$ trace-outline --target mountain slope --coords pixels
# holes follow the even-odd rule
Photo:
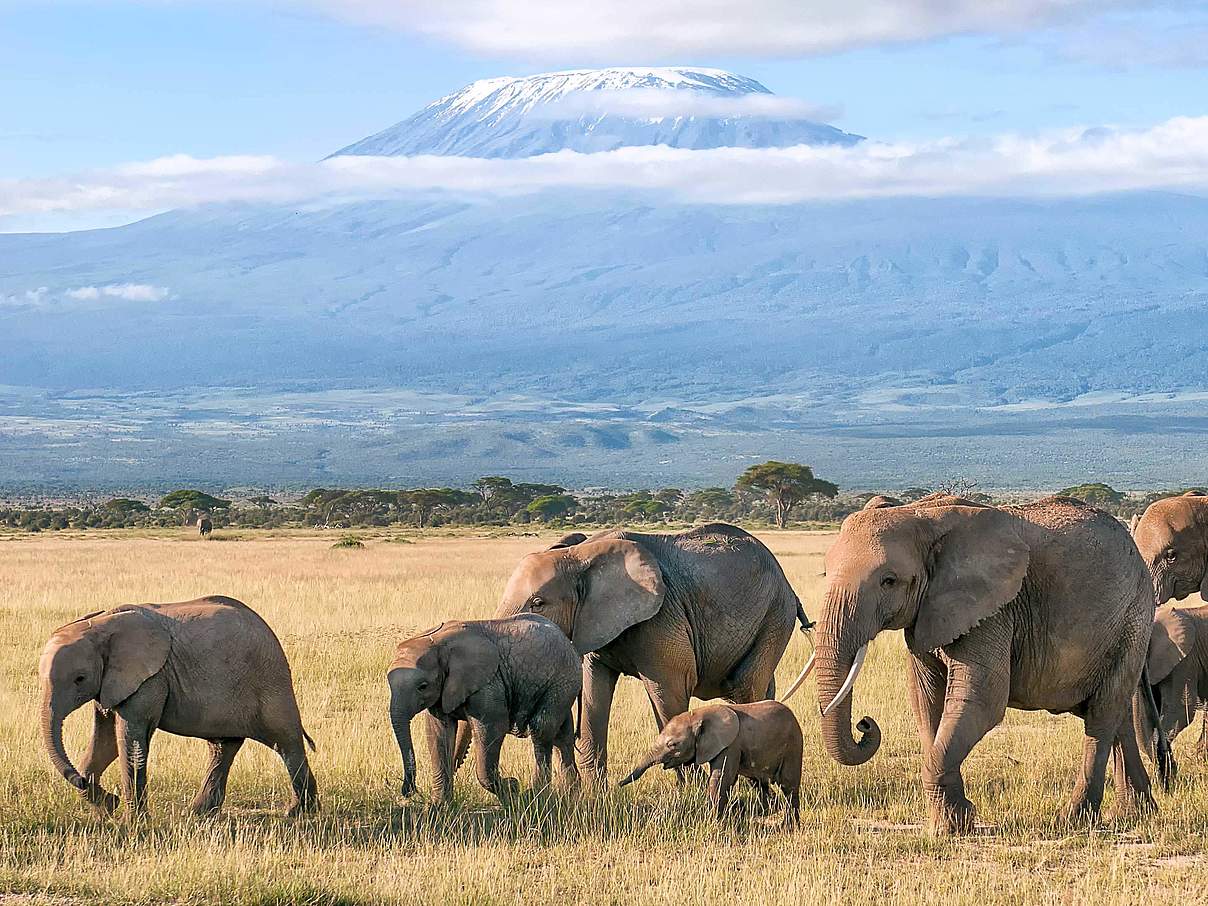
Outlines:
[[[663,145],[692,149],[724,147],[780,147],[801,144],[853,144],[861,138],[798,114],[759,83],[718,69],[634,68],[559,72],[528,77],[481,80],[437,101],[399,123],[333,154],[392,156],[428,154],[502,158],[518,158],[565,150],[587,153],[637,145]]]

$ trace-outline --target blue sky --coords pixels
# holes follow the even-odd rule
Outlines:
[[[1178,117],[1208,116],[1208,0],[1173,3],[1072,0],[780,0],[665,0],[658,5],[632,0],[227,0],[108,2],[97,0],[0,0],[0,182],[21,183],[11,194],[27,194],[31,182],[172,156],[267,155],[284,162],[310,162],[409,115],[428,102],[478,78],[603,65],[699,65],[726,68],[758,79],[779,94],[843,110],[838,126],[886,142],[921,142],[1105,125],[1142,129]],[[0,183],[0,227],[14,228],[7,215]]]
[[[184,152],[199,156],[253,152],[310,160],[397,121],[428,102],[477,78],[577,66],[571,54],[491,54],[381,24],[363,24],[302,6],[244,3],[0,2],[0,97],[4,98],[0,143],[0,174],[10,177],[42,175]],[[1163,8],[1081,19],[1075,27],[953,37],[788,59],[763,59],[756,53],[668,55],[665,51],[610,61],[618,65],[708,65],[731,69],[761,80],[775,92],[843,108],[842,128],[887,140],[1039,129],[1074,124],[1146,125],[1172,116],[1208,114],[1208,53],[1198,66],[1167,61],[1071,59],[1066,50],[1082,34],[1139,31],[1160,45],[1168,36],[1208,22],[1206,4],[1186,3],[1180,12]]]

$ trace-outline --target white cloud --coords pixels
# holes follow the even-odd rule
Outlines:
[[[293,0],[294,4],[317,9],[342,18],[416,32],[482,53],[612,62],[619,57],[665,58],[678,55],[709,54],[787,57],[839,51],[862,46],[915,41],[966,33],[1006,33],[1097,16],[1107,9],[1151,5],[1135,0],[854,0],[587,0]]]
[[[170,293],[166,287],[145,284],[125,283],[100,286],[85,286],[67,290],[63,295],[74,301],[93,301],[103,298],[115,298],[127,301],[146,302],[157,302],[166,299]]]
[[[548,189],[589,189],[646,190],[674,200],[701,203],[790,203],[814,200],[901,196],[1066,196],[1148,189],[1208,191],[1208,118],[1178,117],[1146,129],[1075,129],[1035,136],[1008,134],[977,140],[946,139],[927,143],[861,143],[853,147],[803,146],[774,149],[726,148],[694,151],[657,147],[632,147],[592,154],[562,152],[518,160],[426,156],[391,158],[349,156],[300,165],[266,157],[166,158],[62,178],[0,180],[0,222],[19,223],[21,215],[139,210],[149,212],[190,205],[225,202],[332,202],[449,193],[467,197],[530,193]]]
[[[554,119],[610,115],[650,119],[682,117],[705,117],[759,119],[804,119],[820,122],[829,122],[839,118],[842,112],[837,106],[813,104],[802,100],[773,94],[753,93],[738,95],[716,95],[701,91],[688,91],[673,89],[630,89],[622,90],[578,92],[533,109],[532,116]]]
[[[68,302],[90,302],[105,299],[115,299],[134,302],[161,302],[170,296],[169,288],[146,284],[124,283],[99,286],[88,285],[54,292],[45,286],[13,294],[0,294],[0,307],[39,308],[48,308]]]

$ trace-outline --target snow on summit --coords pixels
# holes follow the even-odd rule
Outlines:
[[[336,155],[399,156],[425,154],[501,158],[519,158],[565,150],[588,153],[630,146],[661,145],[692,149],[727,147],[780,147],[802,144],[854,144],[862,138],[816,120],[819,112],[791,99],[779,98],[757,81],[718,69],[633,67],[555,72],[525,77],[505,77],[481,80],[434,102],[402,122],[340,150]]]

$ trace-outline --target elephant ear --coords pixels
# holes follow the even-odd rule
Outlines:
[[[1018,531],[1015,517],[997,508],[954,506],[933,511],[937,535],[932,546],[928,582],[909,641],[915,651],[932,651],[952,642],[995,613],[1019,594],[1029,564],[1030,552]]]
[[[160,670],[166,662],[171,648],[171,636],[161,619],[153,616],[140,608],[121,609],[103,619],[102,637],[102,655],[104,667],[98,701],[102,708],[112,709],[134,694],[141,685]],[[94,626],[102,621],[94,620]]]
[[[1147,660],[1150,682],[1155,685],[1167,677],[1179,663],[1192,653],[1196,639],[1196,628],[1194,620],[1186,613],[1172,605],[1166,605],[1158,609],[1152,631]]]
[[[712,762],[717,756],[734,742],[739,732],[739,719],[733,710],[724,706],[717,706],[712,708],[702,709],[696,721],[695,730],[697,738],[696,745],[695,764],[702,765]]]
[[[651,618],[659,611],[666,593],[660,567],[651,554],[641,545],[629,540],[614,538],[580,544],[575,548],[585,566],[582,598],[572,624],[571,640],[580,655],[594,651],[606,645],[631,626]]]
[[[500,657],[495,643],[480,630],[466,627],[462,624],[437,641],[441,666],[445,674],[441,698],[441,710],[447,714],[462,706],[468,698],[491,681],[500,668]]]

